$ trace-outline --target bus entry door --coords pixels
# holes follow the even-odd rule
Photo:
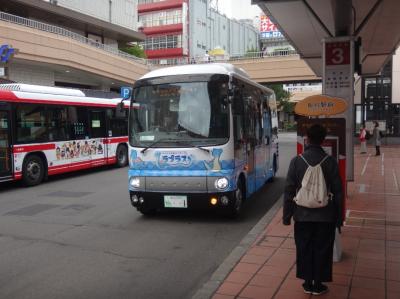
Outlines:
[[[10,135],[10,112],[7,110],[5,110],[0,107],[0,181],[2,177],[10,176],[12,167],[11,158]]]

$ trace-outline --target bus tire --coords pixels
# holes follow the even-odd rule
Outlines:
[[[138,207],[137,209],[142,215],[147,216],[152,216],[156,214],[156,209],[151,209],[143,207]]]
[[[230,208],[228,215],[231,218],[238,218],[241,213],[243,205],[244,197],[244,191],[243,182],[240,178],[237,184],[237,188],[234,194],[234,202],[232,206]]]
[[[272,174],[271,179],[270,177],[269,182],[273,182],[275,180],[277,169],[277,162],[275,154],[273,160]]]
[[[125,167],[128,163],[128,150],[126,145],[118,145],[116,152],[116,163],[117,167]]]
[[[23,181],[26,186],[34,186],[40,184],[45,176],[45,168],[43,160],[39,155],[38,155],[33,154],[26,157],[23,163],[22,175]]]

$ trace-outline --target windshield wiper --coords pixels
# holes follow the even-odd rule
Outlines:
[[[161,142],[170,141],[175,142],[178,144],[185,145],[202,150],[208,153],[210,153],[210,150],[197,145],[191,144],[189,140],[172,139],[168,138],[162,138],[156,141],[155,141],[141,150],[141,153],[145,153],[148,149]]]
[[[156,141],[155,141],[146,147],[141,150],[141,153],[145,153],[148,149],[161,142],[167,141],[171,141],[176,142],[179,140],[176,140],[168,138],[162,138],[160,139]]]
[[[190,144],[190,140],[178,140],[177,142],[181,144],[187,145],[191,147],[197,148],[204,151],[208,153],[210,153],[210,150],[201,146],[192,144],[191,142]]]

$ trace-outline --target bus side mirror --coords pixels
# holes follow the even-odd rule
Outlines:
[[[125,106],[122,100],[121,102],[116,105],[115,112],[115,116],[118,118],[124,118],[125,116]]]

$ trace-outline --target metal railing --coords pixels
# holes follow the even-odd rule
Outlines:
[[[299,54],[294,50],[281,50],[272,52],[269,53],[260,51],[256,52],[249,52],[245,54],[241,54],[221,56],[197,56],[191,59],[184,57],[171,58],[159,59],[151,59],[147,60],[152,63],[150,64],[157,65],[166,65],[164,66],[173,65],[196,64],[204,63],[223,62],[228,62],[244,60],[261,59],[271,57],[281,57],[296,56]]]
[[[295,56],[299,54],[294,50],[276,50],[278,51],[268,52],[263,51],[251,52],[247,52],[246,54],[236,55],[230,55],[229,60],[230,61],[242,60],[255,59],[260,59],[270,57],[280,57]]]
[[[143,64],[147,64],[147,60],[142,58],[137,57],[133,55],[128,54],[114,47],[97,42],[86,37],[76,33],[63,28],[48,24],[33,20],[10,14],[4,12],[0,12],[0,20],[36,29],[42,31],[52,33],[64,37],[71,39],[80,43],[88,45],[98,49],[100,49],[123,58],[131,60]]]
[[[83,44],[99,49],[126,59],[134,61],[145,65],[149,65],[153,64],[158,65],[177,65],[193,63],[224,62],[228,62],[241,60],[258,59],[269,57],[281,57],[298,55],[296,51],[292,50],[281,50],[270,52],[261,51],[255,52],[248,52],[244,54],[237,54],[221,57],[216,57],[210,56],[207,60],[200,56],[190,59],[181,57],[178,59],[146,59],[137,57],[124,52],[114,47],[100,43],[81,35],[66,29],[60,27],[37,21],[6,13],[0,11],[0,20],[16,24],[65,37]]]

